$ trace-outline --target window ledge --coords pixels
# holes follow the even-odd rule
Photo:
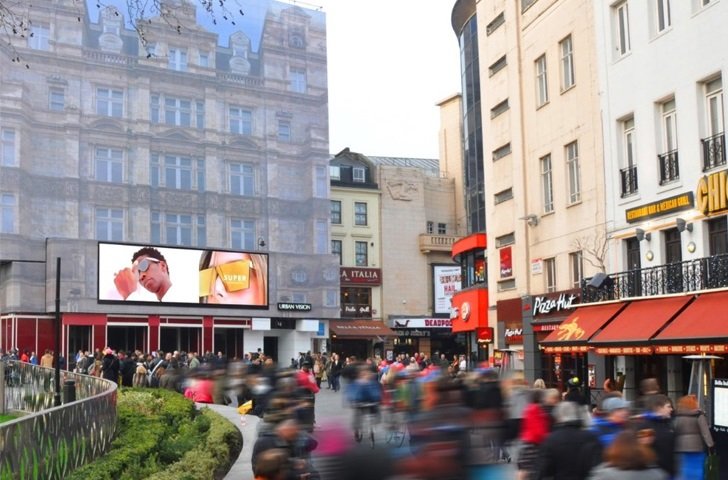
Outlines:
[[[563,95],[572,90],[576,87],[576,83],[574,83],[568,87],[564,89],[561,89],[560,94]]]
[[[550,100],[547,100],[547,101],[539,105],[537,105],[536,110],[537,111],[549,105],[550,104]]]

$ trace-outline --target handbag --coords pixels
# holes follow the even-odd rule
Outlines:
[[[719,480],[719,456],[715,453],[709,453],[705,459],[705,480]]]

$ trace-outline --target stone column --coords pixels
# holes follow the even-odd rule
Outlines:
[[[532,296],[524,296],[522,299],[522,306],[528,306],[529,308],[521,308],[522,318],[523,339],[524,359],[524,376],[529,385],[532,385],[536,378],[540,378],[542,369],[541,355],[538,346],[538,342],[536,334],[533,330],[532,322],[533,318],[532,300]]]

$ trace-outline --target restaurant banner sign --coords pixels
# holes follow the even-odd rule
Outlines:
[[[694,208],[694,196],[692,192],[687,192],[682,194],[625,210],[626,218],[627,223],[635,223],[681,211]]]

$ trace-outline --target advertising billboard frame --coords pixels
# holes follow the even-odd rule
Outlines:
[[[432,290],[432,309],[433,317],[446,318],[450,317],[451,306],[451,302],[448,302],[446,309],[442,308],[438,309],[438,296],[440,291],[442,291],[444,295],[446,293],[444,288],[441,284],[438,290],[438,270],[443,269],[448,269],[457,270],[461,278],[458,286],[457,287],[448,298],[451,299],[453,294],[460,290],[462,287],[462,267],[458,264],[450,263],[431,263],[432,278],[432,282],[431,286]]]
[[[160,245],[149,243],[97,241],[97,250],[96,300],[100,304],[125,305],[163,305],[168,306],[237,309],[266,310],[270,308],[270,254],[263,252],[219,248]],[[250,261],[247,267],[248,276],[241,276],[246,282],[233,289],[240,291],[249,288],[251,282],[262,279],[265,287],[259,288],[259,294],[264,294],[264,303],[208,303],[200,300],[200,260],[203,254],[247,254]],[[167,273],[171,280],[176,280],[181,287],[176,288],[174,299],[167,301],[157,298],[138,283],[132,294],[139,292],[135,299],[123,298],[115,284],[115,277],[123,270],[134,270],[131,261],[132,253],[146,247],[156,249],[170,263]],[[263,262],[266,267],[253,279],[255,268],[261,268]],[[191,281],[178,281],[190,276],[195,279]],[[240,278],[237,272],[232,272],[231,276],[236,279]],[[214,275],[220,276],[220,269],[215,269]],[[181,298],[190,298],[190,301],[178,300]],[[116,258],[102,258],[102,255]],[[214,267],[203,269],[212,271]],[[152,263],[158,262],[153,259]]]

